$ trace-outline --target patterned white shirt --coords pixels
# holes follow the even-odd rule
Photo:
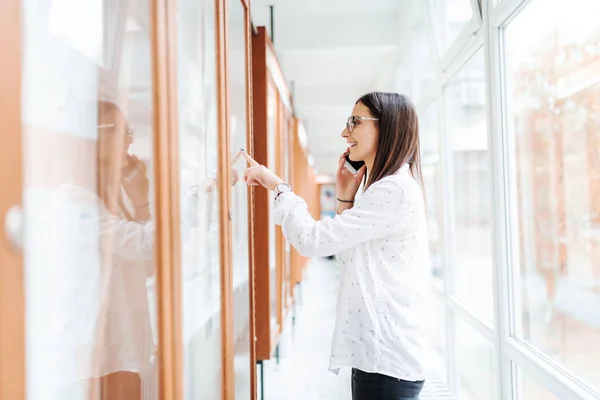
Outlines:
[[[330,357],[330,370],[337,374],[340,367],[352,367],[367,372],[374,372],[409,381],[424,380],[427,373],[428,345],[430,295],[428,235],[423,196],[420,186],[411,175],[408,163],[394,174],[386,177],[371,185],[356,201],[354,207],[334,217],[316,221],[310,215],[305,201],[293,193],[282,193],[275,202],[275,222],[281,225],[284,234],[289,241],[303,256],[312,257],[336,255],[342,275],[338,298],[336,321]]]

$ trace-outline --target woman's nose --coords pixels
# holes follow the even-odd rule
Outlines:
[[[348,132],[347,128],[343,128],[345,129],[341,132],[341,137],[346,138],[349,136],[349,132]]]

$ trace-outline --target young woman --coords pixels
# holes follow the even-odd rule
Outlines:
[[[337,373],[340,367],[352,367],[352,400],[404,400],[417,399],[424,383],[428,350],[426,338],[430,290],[429,275],[428,237],[421,180],[419,135],[417,114],[408,98],[400,94],[375,92],[364,95],[357,102],[341,136],[348,142],[348,149],[339,159],[337,174],[337,215],[317,222],[310,216],[305,201],[293,193],[285,182],[265,167],[255,164],[246,170],[246,184],[261,185],[276,192],[275,208],[276,220],[289,242],[304,256],[317,257],[335,254],[342,270],[342,280],[338,298],[337,315],[330,357],[330,370]],[[344,167],[347,153],[352,161],[364,161],[365,165],[354,176]],[[356,195],[365,175],[364,191],[361,196]]]

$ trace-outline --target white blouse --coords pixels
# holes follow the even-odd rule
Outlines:
[[[286,238],[304,256],[313,258],[336,254],[342,277],[338,298],[336,321],[330,357],[330,370],[337,374],[340,367],[353,367],[366,372],[374,372],[409,381],[425,380],[429,349],[427,335],[429,331],[430,283],[428,236],[423,196],[420,186],[412,176],[407,163],[394,174],[386,177],[371,185],[356,201],[354,207],[334,217],[316,221],[311,217],[304,199],[290,192],[281,194],[275,202],[275,222],[280,225]]]

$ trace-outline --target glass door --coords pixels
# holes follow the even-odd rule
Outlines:
[[[250,279],[249,260],[249,235],[250,217],[248,197],[249,190],[243,179],[247,162],[240,154],[240,150],[250,151],[250,142],[248,138],[248,107],[247,78],[248,66],[246,48],[248,27],[246,23],[246,8],[241,0],[229,0],[228,11],[229,15],[227,27],[229,34],[228,53],[229,76],[228,74],[229,94],[228,101],[230,110],[229,121],[229,131],[232,177],[232,251],[233,309],[234,385],[235,399],[250,399],[254,378],[251,372],[255,367],[251,357],[251,331],[250,298],[252,294],[252,283]]]
[[[25,216],[24,252],[27,388],[27,399],[157,399],[157,334],[154,248],[155,228],[153,196],[153,86],[151,56],[151,23],[149,2],[126,3],[114,0],[94,0],[83,3],[72,0],[35,1],[22,0],[23,64],[22,95],[23,201]]]
[[[177,49],[178,61],[179,153],[181,212],[183,221],[181,251],[182,268],[184,380],[184,400],[222,398],[222,375],[224,369],[222,359],[222,316],[220,230],[219,214],[221,207],[218,177],[219,153],[218,149],[217,94],[215,1],[177,0],[178,30]]]

